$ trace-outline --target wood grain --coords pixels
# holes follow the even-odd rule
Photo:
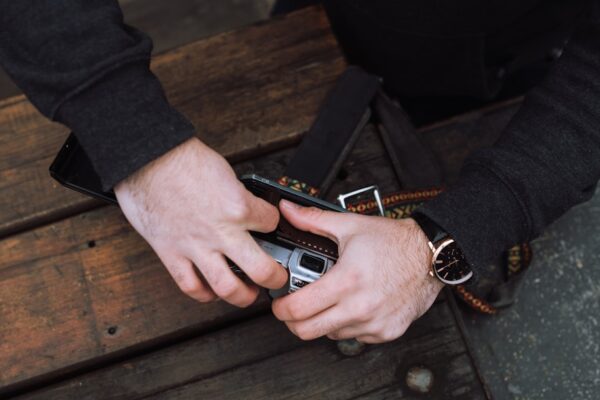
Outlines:
[[[483,392],[474,372],[459,333],[453,322],[448,304],[442,301],[435,304],[433,308],[414,324],[401,339],[384,345],[370,346],[359,356],[347,357],[340,354],[334,342],[324,339],[311,342],[303,342],[291,335],[284,325],[270,316],[262,317],[106,367],[19,397],[23,400],[51,399],[56,400],[68,399],[91,400],[100,396],[104,399],[181,399],[216,398],[220,399],[325,398],[339,399],[362,398],[382,398],[381,393],[394,394],[388,398],[414,398],[415,394],[405,383],[406,371],[414,365],[425,366],[434,372],[434,384],[429,395],[434,398],[455,399],[484,399]]]
[[[3,256],[0,262],[0,318],[3,322],[0,329],[0,386],[8,386],[21,381],[48,374],[61,375],[86,362],[141,344],[148,345],[166,335],[176,336],[190,329],[204,329],[240,316],[244,312],[220,302],[208,305],[199,304],[181,294],[149,247],[130,227],[116,207],[105,207],[67,220],[0,241],[0,252]]]
[[[241,311],[221,303],[201,306],[180,293],[151,250],[131,228],[116,207],[104,207],[0,240],[0,286],[0,321],[0,364],[9,366],[0,372],[0,387],[12,389],[80,370],[103,360],[109,360],[162,343],[167,343],[186,334],[198,334],[265,309],[266,303],[262,301],[249,311]],[[329,196],[377,182],[384,194],[399,188],[376,131],[369,125],[342,168],[347,173],[339,175]],[[440,154],[446,174],[451,175],[459,169],[464,151],[453,146],[443,139],[448,133],[463,141],[477,134],[476,126],[487,126],[486,134],[478,136],[480,145],[493,141],[500,131],[502,118],[491,125],[483,120],[505,114],[498,109],[491,113],[474,114],[446,125],[439,125],[422,133],[434,150]],[[294,147],[234,165],[237,173],[255,173],[274,178],[280,175],[294,152]]]
[[[268,19],[275,0],[254,0],[250,1],[228,0],[171,0],[167,3],[163,0],[119,0],[124,16],[124,22],[146,33],[153,39],[155,54],[189,43],[262,20]]]
[[[232,161],[239,161],[297,142],[302,134],[310,125],[325,94],[344,68],[345,64],[322,8],[313,7],[271,21],[217,36],[176,49],[153,59],[152,68],[160,79],[172,104],[189,117],[196,127],[200,138]],[[62,187],[50,178],[47,169],[69,132],[65,127],[47,120],[37,112],[31,104],[21,96],[0,102],[0,237],[97,207],[98,203]]]
[[[16,387],[41,379],[48,380],[87,366],[93,362],[170,340],[187,332],[200,332],[264,309],[265,301],[259,302],[251,311],[242,311],[221,303],[200,305],[181,294],[150,248],[129,225],[117,207],[107,206],[51,224],[0,240],[0,287],[0,319],[4,322],[0,327],[0,365],[8,366],[0,372],[0,387]],[[394,185],[393,173],[381,160],[382,147],[374,131],[370,129],[363,136],[347,163],[357,166],[347,177],[336,184],[340,190],[349,190],[364,177],[363,171],[379,171],[382,181]],[[264,176],[278,177],[295,151],[291,148],[239,164],[235,167],[239,174],[254,172]],[[108,333],[111,328],[117,331],[113,334]]]
[[[184,398],[268,398],[288,396],[295,398],[415,398],[403,381],[407,369],[416,363],[431,367],[437,378],[433,394],[441,398],[484,398],[464,344],[443,299],[400,340],[383,346],[374,346],[357,358],[341,357],[332,343],[324,340],[303,344],[289,335],[283,326],[269,317],[241,322],[269,311],[265,297],[248,310],[239,310],[221,302],[202,306],[180,293],[148,245],[131,228],[116,207],[100,207],[98,203],[64,189],[49,178],[46,168],[67,134],[65,128],[43,119],[23,97],[0,101],[0,238],[0,347],[0,396],[15,390],[29,390],[60,378],[66,380],[27,394],[25,398]],[[154,60],[153,68],[164,84],[170,100],[196,124],[200,137],[234,162],[237,173],[253,172],[275,178],[281,174],[304,130],[308,128],[325,93],[345,66],[321,9],[313,8],[277,20],[219,36],[174,50]],[[465,157],[474,149],[493,143],[520,104],[518,100],[466,115],[420,130],[442,163],[448,182],[455,179]],[[384,193],[399,189],[375,129],[370,125],[352,152],[328,197],[376,182]],[[154,349],[151,353],[126,361],[119,360]],[[86,372],[99,365],[108,365],[101,370]]]

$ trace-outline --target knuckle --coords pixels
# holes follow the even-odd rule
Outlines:
[[[351,270],[346,273],[343,280],[341,280],[340,285],[342,290],[347,293],[351,293],[355,292],[360,285],[362,280],[361,275],[359,271],[353,271]]]
[[[209,302],[214,300],[214,296],[211,292],[207,290],[198,282],[187,282],[187,281],[179,285],[181,291],[186,295],[191,298],[200,302]]]
[[[378,337],[377,338],[383,342],[388,342],[393,340],[396,339],[397,336],[393,334],[389,331],[385,331],[376,336]]]
[[[296,335],[302,340],[306,340],[304,341],[311,340],[313,337],[311,330],[301,326],[300,326],[296,328]]]
[[[199,293],[202,289],[202,285],[201,284],[198,280],[190,279],[184,279],[177,282],[179,287],[182,292],[191,297],[193,297]]]
[[[189,296],[196,300],[203,303],[210,302],[214,300],[215,296],[211,293],[207,291],[203,290]]]
[[[280,321],[284,321],[284,312],[280,302],[276,299],[274,300],[273,300],[271,308],[272,308],[273,315]]]
[[[394,339],[400,337],[404,335],[410,326],[411,325],[410,322],[408,322],[400,326],[400,328],[394,338]]]
[[[233,296],[237,292],[239,285],[233,278],[231,279],[223,279],[216,283],[213,289],[218,296],[222,298],[229,298]]]
[[[304,310],[301,303],[299,302],[293,302],[288,305],[288,312],[292,320],[302,320],[304,316]]]
[[[277,271],[270,268],[271,266],[264,265],[257,268],[252,272],[252,279],[255,283],[260,284],[263,286],[272,280],[275,275]]]
[[[212,294],[206,293],[201,296],[197,298],[196,298],[199,302],[206,303],[213,302],[216,298],[216,296],[211,293]]]
[[[276,229],[279,223],[279,215],[275,208],[272,213],[271,212],[263,222],[264,224],[265,230],[271,231]]]
[[[373,322],[369,324],[368,324],[366,330],[367,334],[375,337],[378,337],[386,331],[385,325],[380,322]]]
[[[246,296],[238,302],[238,306],[242,308],[246,308],[252,305],[255,301],[258,296],[258,293],[253,294],[255,295],[250,295]]]
[[[391,331],[389,331],[384,333],[382,338],[385,342],[389,342],[394,340],[398,338],[402,334],[395,333]]]
[[[247,201],[242,200],[229,205],[228,210],[229,215],[232,220],[238,222],[244,221],[250,217],[251,213],[251,208]]]
[[[360,302],[359,303],[354,305],[353,310],[354,310],[355,318],[358,322],[364,323],[369,321],[372,317],[371,311],[372,311],[371,307],[368,303]]]
[[[379,341],[384,342],[389,342],[394,340],[401,336],[404,331],[402,330],[399,331],[395,329],[391,329],[390,327],[386,326],[380,326],[373,334],[373,336],[377,338]]]

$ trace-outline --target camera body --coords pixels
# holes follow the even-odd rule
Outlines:
[[[288,282],[282,289],[268,291],[272,298],[278,298],[293,292],[317,280],[330,270],[337,260],[338,256],[338,248],[336,243],[328,238],[297,229],[281,216],[278,226],[273,232],[267,233],[251,232],[253,237],[265,252],[273,258],[288,271]],[[246,188],[256,196],[278,207],[281,198],[306,207],[313,207],[328,211],[346,213],[345,209],[320,199],[312,197],[256,175],[247,175],[240,178]]]
[[[319,279],[335,265],[335,258],[327,256],[318,252],[280,241],[269,240],[269,241],[254,237],[256,241],[266,253],[270,255],[277,263],[287,270],[288,274],[288,279],[286,283],[282,288],[278,289],[269,290],[269,294],[273,299],[285,296]],[[233,264],[230,264],[231,269],[240,276],[245,277],[245,273],[240,268]]]
[[[317,252],[294,246],[287,247],[274,243],[259,239],[255,239],[265,252],[275,259],[281,265],[288,271],[288,280],[285,286],[276,290],[270,290],[269,293],[272,298],[276,298],[284,296],[297,290],[317,280],[325,274],[334,265],[335,260]]]

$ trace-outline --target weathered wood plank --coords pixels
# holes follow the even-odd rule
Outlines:
[[[458,332],[450,320],[450,313],[445,303],[437,303],[426,316],[412,327],[402,339],[383,345],[369,346],[365,352],[356,357],[346,357],[340,354],[335,344],[325,339],[315,341],[287,353],[225,371],[207,379],[202,379],[145,398],[164,399],[176,400],[206,398],[236,399],[241,398],[263,399],[284,398],[305,399],[309,398],[348,399],[364,393],[402,381],[408,369],[416,364],[430,368],[438,378],[430,398],[484,399],[482,389],[466,359],[464,344]],[[414,398],[416,394],[405,387],[402,398]],[[455,381],[451,379],[456,372],[467,377]],[[458,396],[451,395],[460,392]]]
[[[149,247],[132,229],[116,207],[103,207],[53,224],[0,240],[0,284],[3,289],[0,294],[0,364],[9,366],[0,372],[0,386],[12,386],[67,373],[101,357],[109,358],[125,350],[167,340],[186,331],[201,331],[249,314],[221,303],[200,305],[181,294]],[[393,171],[381,163],[382,146],[372,128],[364,135],[348,161],[355,166],[346,179],[336,184],[339,190],[350,190],[365,183],[364,171],[379,175],[382,188],[395,191]],[[293,148],[235,166],[238,173],[254,172],[271,177],[279,177],[294,151]],[[256,305],[255,311],[264,308],[265,302]]]
[[[94,371],[19,397],[23,400],[50,399],[56,400],[67,399],[129,399],[154,398],[158,399],[237,398],[327,398],[346,399],[365,394],[365,398],[379,398],[375,393],[393,393],[393,398],[411,398],[415,395],[405,384],[406,371],[414,365],[425,366],[435,373],[434,383],[430,394],[433,398],[469,399],[485,398],[472,368],[459,333],[453,322],[447,302],[439,302],[407,331],[401,339],[385,345],[370,346],[358,357],[346,357],[340,354],[334,342],[324,339],[307,343],[294,338],[285,327],[271,316],[266,316],[162,349]]]
[[[167,2],[160,0],[119,0],[123,12],[125,22],[145,32],[154,40],[154,52],[161,52],[217,34],[269,18],[270,11],[275,0],[254,0],[250,1],[222,0],[174,0]]]
[[[323,98],[330,86],[344,69],[344,61],[321,8],[310,8],[275,20],[217,36],[176,49],[153,59],[152,68],[161,80],[172,104],[188,116],[198,129],[198,137],[233,161],[251,157],[295,142],[310,125]],[[68,132],[63,126],[47,121],[22,96],[2,102],[0,106],[0,237],[72,214],[99,205],[88,198],[64,189],[49,177],[47,168],[65,139]]]
[[[170,389],[179,385],[218,373],[223,370],[280,354],[301,346],[302,342],[289,333],[283,324],[276,322],[272,316],[263,316],[251,321],[236,325],[230,328],[179,343],[143,356],[121,362],[98,371],[85,374],[50,387],[46,390],[41,390],[22,396],[29,399],[97,399],[101,393],[103,399],[131,399]]]
[[[221,323],[242,317],[245,313],[222,304],[199,305],[180,294],[148,246],[136,235],[116,208],[106,207],[0,241],[0,286],[0,318],[4,323],[0,328],[0,363],[10,367],[0,373],[0,386],[14,385],[75,369],[99,357],[109,358],[119,353],[165,340],[184,331],[202,331]],[[337,181],[329,196],[377,182],[384,193],[398,189],[393,172],[382,153],[382,145],[373,129],[368,127],[343,167],[348,174]],[[504,116],[492,125],[485,121],[489,113],[475,114],[447,125],[440,125],[422,133],[441,158],[447,176],[455,174],[462,162],[463,150],[445,141],[446,132],[463,141],[475,136],[482,146],[497,136],[506,114],[499,108],[491,114],[493,118]],[[269,177],[278,177],[294,151],[290,148],[250,162],[239,163],[235,168],[238,173],[254,172]],[[108,334],[110,327],[117,327],[116,334]],[[477,126],[486,126],[485,134],[477,130]],[[72,340],[64,341],[65,334]]]
[[[87,360],[99,358],[138,344],[160,340],[161,336],[180,333],[197,326],[204,328],[241,316],[242,312],[221,302],[208,305],[198,304],[180,293],[145,242],[131,229],[116,207],[107,207],[5,240],[0,244],[0,252],[3,256],[0,262],[0,318],[3,322],[0,328],[0,386],[6,386],[46,374],[63,374]]]

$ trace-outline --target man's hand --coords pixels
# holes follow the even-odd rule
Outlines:
[[[287,280],[285,271],[257,245],[247,231],[270,232],[276,228],[280,216],[277,209],[246,190],[224,158],[196,139],[192,138],[146,166],[116,186],[115,191],[119,203],[128,220],[153,248],[182,291],[198,301],[207,302],[219,297],[232,304],[243,307],[252,304],[258,295],[258,288],[244,283],[230,270],[225,257],[233,261],[257,284],[269,288],[281,288]]]
[[[393,220],[384,218],[328,212],[313,208],[303,208],[283,200],[280,205],[283,216],[291,223],[300,229],[330,238],[338,244],[340,257],[332,269],[319,280],[294,293],[273,302],[273,311],[276,317],[285,322],[291,331],[304,340],[314,339],[325,335],[334,340],[353,338],[366,343],[388,342],[401,336],[413,321],[421,316],[433,303],[444,284],[429,275],[430,252],[425,235],[413,220]]]

